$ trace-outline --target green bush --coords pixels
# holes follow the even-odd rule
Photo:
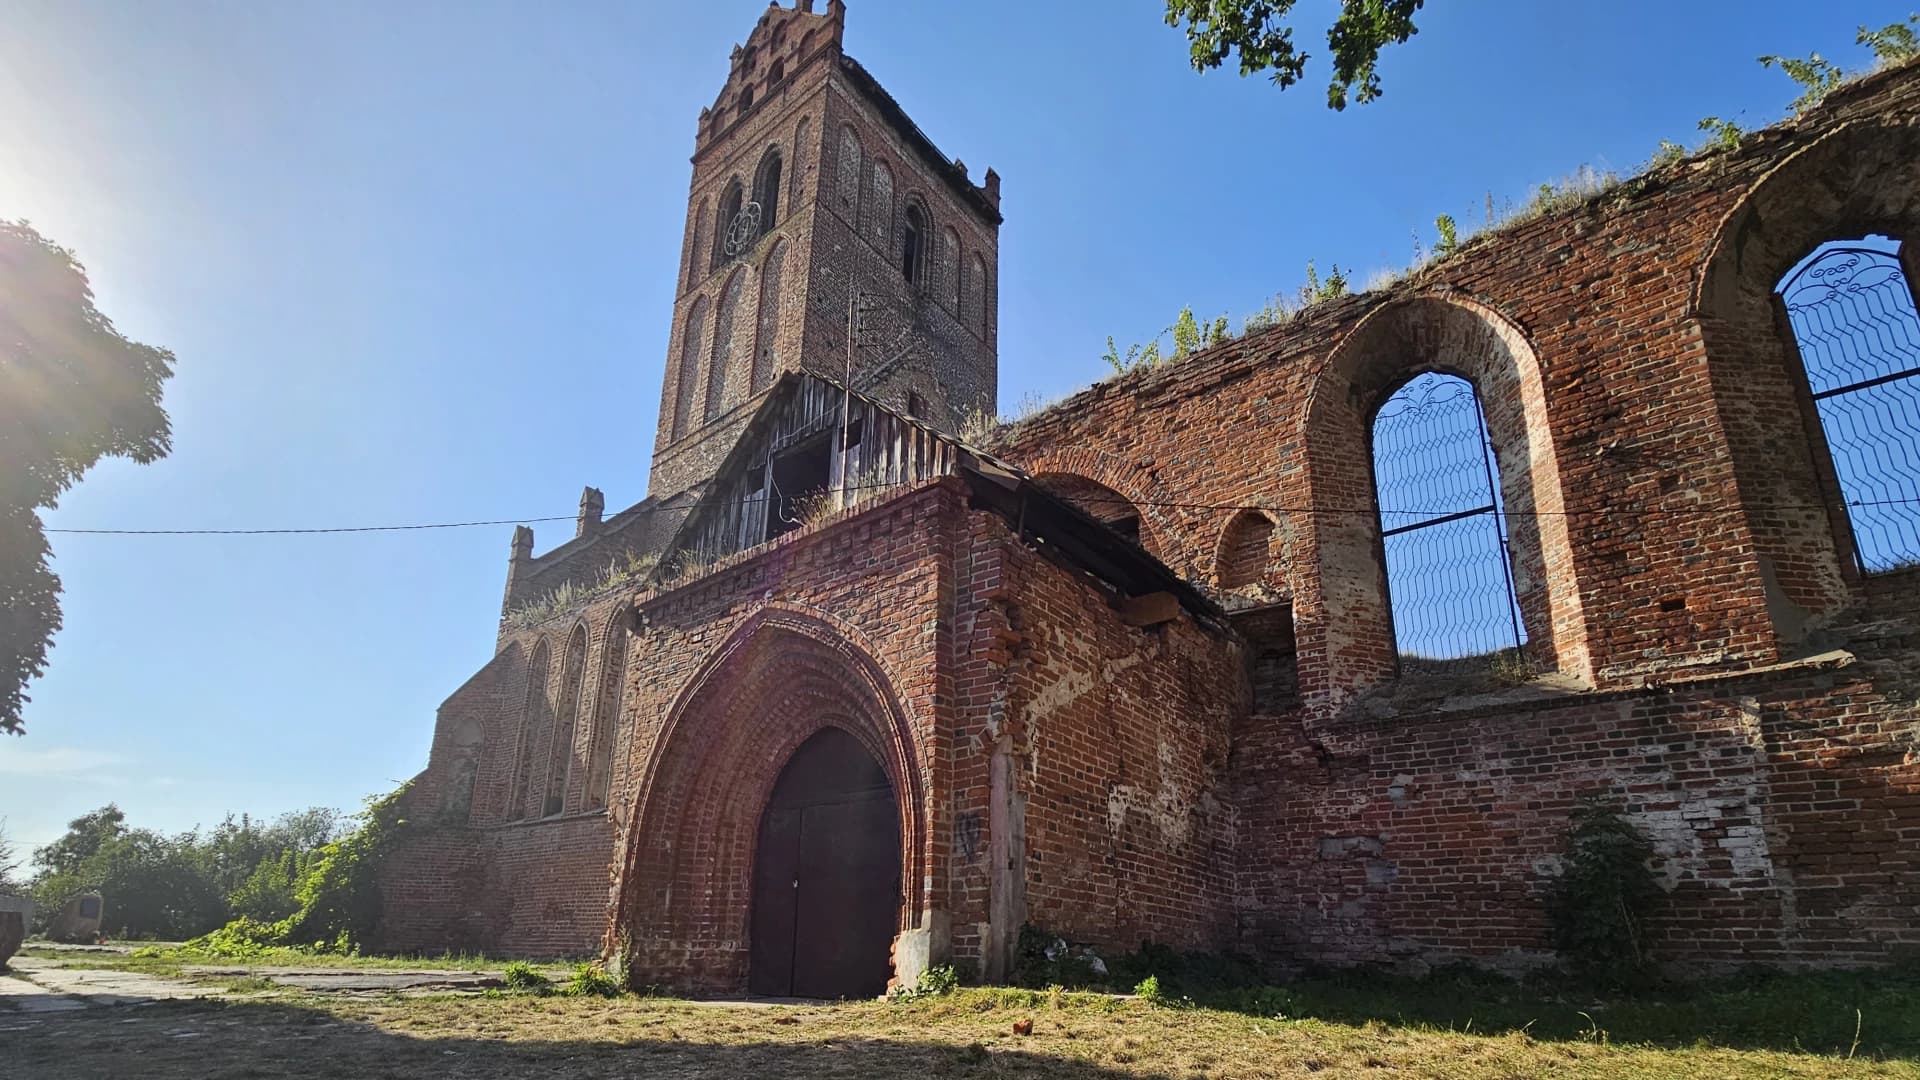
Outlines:
[[[565,995],[579,997],[619,997],[622,993],[622,988],[599,964],[582,963],[577,965],[571,978],[560,991]],[[523,964],[522,971],[531,972],[531,968]],[[540,977],[536,971],[534,977]]]
[[[508,990],[539,995],[545,995],[554,991],[552,981],[528,962],[523,960],[515,960],[505,966],[503,974],[503,984]]]
[[[955,968],[949,965],[929,967],[920,973],[913,987],[898,989],[890,995],[892,1000],[903,1002],[952,994],[958,989],[960,982],[959,976]]]
[[[1583,798],[1572,811],[1562,875],[1551,885],[1546,902],[1555,947],[1577,975],[1620,986],[1645,980],[1651,967],[1645,949],[1644,923],[1653,904],[1662,895],[1649,864],[1653,854],[1650,843],[1617,807],[1598,795]]]

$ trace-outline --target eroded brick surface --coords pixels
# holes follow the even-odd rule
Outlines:
[[[1842,89],[1822,108],[1743,143],[1482,238],[1386,291],[1340,300],[1172,367],[1100,384],[998,438],[995,452],[1063,491],[1131,501],[1141,545],[1237,614],[1139,625],[1113,588],[979,508],[951,477],[865,505],[736,555],[674,586],[614,588],[534,625],[503,624],[498,654],[441,707],[430,762],[410,795],[414,830],[386,882],[388,944],[541,953],[605,951],[636,979],[731,991],[745,985],[755,832],[773,783],[792,751],[825,724],[849,730],[887,770],[904,838],[897,951],[965,961],[1001,978],[1023,923],[1097,946],[1243,950],[1270,964],[1383,964],[1413,970],[1458,958],[1517,970],[1550,960],[1542,898],[1558,867],[1568,810],[1582,794],[1609,793],[1654,842],[1665,893],[1652,925],[1654,955],[1690,971],[1756,961],[1810,966],[1882,963],[1920,950],[1919,574],[1863,577],[1850,562],[1846,517],[1771,289],[1793,264],[1827,239],[1913,235],[1920,213],[1920,69],[1908,66]],[[1398,672],[1367,455],[1371,410],[1411,373],[1434,368],[1473,379],[1483,401],[1513,527],[1515,585],[1540,679],[1521,687],[1422,684]],[[688,245],[720,187],[781,138],[800,148],[782,228],[807,297],[777,323],[782,360],[836,374],[848,283],[862,273],[863,220],[833,209],[842,127],[892,161],[895,207],[913,191],[991,267],[997,226],[892,127],[849,68],[808,64],[789,36],[783,53],[743,59],[700,135]],[[879,376],[894,406],[917,394],[943,423],[994,392],[992,288],[979,315],[935,276],[925,324],[954,344]],[[587,508],[576,540],[539,558],[517,538],[509,602],[581,575],[611,550],[659,550],[673,529]],[[674,374],[668,376],[654,491],[697,486],[733,442],[726,409],[673,438]],[[684,257],[681,318],[724,273]],[[800,40],[844,14],[775,14]],[[753,387],[722,381],[719,402],[747,402]],[[742,115],[737,94],[751,83],[764,95]],[[766,90],[775,55],[792,85]]]

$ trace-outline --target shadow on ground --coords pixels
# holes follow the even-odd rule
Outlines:
[[[732,1045],[683,1040],[668,1024],[643,1038],[623,1037],[630,1033],[589,1029],[592,1017],[568,1017],[580,1027],[579,1039],[504,1041],[466,1036],[440,1037],[387,1030],[320,1010],[269,1002],[199,1002],[163,1002],[137,1009],[98,1009],[41,1018],[0,1012],[0,1061],[7,1062],[5,1074],[47,1080],[138,1076],[145,1080],[307,1080],[467,1078],[498,1080],[564,1076],[572,1080],[642,1076],[667,1080],[697,1077],[999,1077],[1029,1075],[1079,1080],[1137,1080],[1142,1076],[1043,1053],[867,1038],[748,1042]]]

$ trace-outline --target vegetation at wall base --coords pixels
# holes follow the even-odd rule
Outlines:
[[[1651,958],[1647,955],[1645,925],[1653,908],[1663,894],[1651,868],[1653,847],[1617,805],[1601,794],[1583,797],[1571,813],[1562,872],[1549,889],[1547,907],[1554,946],[1576,974],[1602,985],[1634,986],[1650,978]]]

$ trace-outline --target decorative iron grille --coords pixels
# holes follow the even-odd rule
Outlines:
[[[1920,564],[1920,320],[1912,288],[1898,255],[1868,247],[1835,245],[1823,249],[1780,287],[1849,516],[1857,564],[1863,572],[1877,573]]]
[[[724,238],[724,253],[728,259],[737,258],[749,252],[761,234],[762,208],[760,202],[753,201],[745,203],[729,224]]]
[[[1373,420],[1373,463],[1395,638],[1403,670],[1478,673],[1505,659],[1516,660],[1527,639],[1515,592],[1504,508],[1500,499],[1497,466],[1474,386],[1462,378],[1431,372],[1416,376],[1388,399]]]

